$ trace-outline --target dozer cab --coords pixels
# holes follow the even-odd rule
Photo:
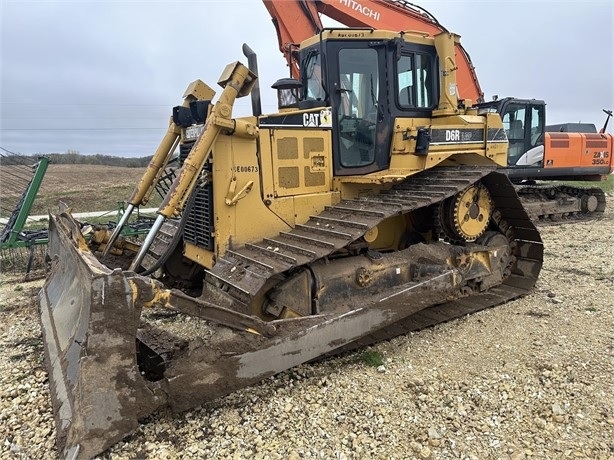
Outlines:
[[[456,92],[454,50],[458,36],[446,32],[433,37],[368,29],[329,29],[301,44],[297,52],[302,63],[300,79],[282,79],[273,86],[278,90],[279,113],[261,115],[254,55],[248,68],[239,62],[228,65],[218,82],[223,90],[215,101],[212,88],[197,80],[187,88],[183,105],[175,107],[167,133],[129,201],[126,215],[147,201],[154,189],[162,189],[165,197],[153,228],[140,245],[119,236],[125,217],[112,234],[104,229],[86,230],[66,211],[50,218],[50,273],[40,296],[41,319],[60,455],[69,458],[92,458],[134,430],[141,419],[159,409],[186,410],[304,362],[353,349],[517,298],[532,290],[541,268],[543,250],[540,237],[507,177],[496,169],[506,164],[507,140],[499,114],[465,109]],[[234,99],[251,94],[254,116],[232,118]],[[160,311],[172,312],[174,319],[160,319]],[[179,157],[172,156],[179,143]]]

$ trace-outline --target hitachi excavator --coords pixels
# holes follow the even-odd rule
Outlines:
[[[474,67],[467,51],[457,42],[455,49],[457,68],[455,69],[459,98],[465,106],[475,105],[479,110],[496,110],[501,116],[509,144],[508,164],[502,169],[515,183],[526,210],[533,218],[588,217],[605,211],[606,199],[603,190],[598,187],[580,187],[568,185],[552,184],[553,181],[604,181],[614,170],[614,137],[604,131],[612,111],[604,110],[609,117],[599,133],[593,124],[570,123],[546,126],[545,101],[508,98],[486,102]],[[418,32],[429,36],[448,31],[435,17],[423,8],[404,0],[293,0],[287,1],[263,0],[276,28],[280,48],[294,76],[301,64],[295,51],[296,44],[323,30],[321,14],[347,26]]]
[[[532,218],[545,218],[557,220],[562,217],[572,216],[579,217],[589,217],[603,213],[606,207],[606,198],[603,189],[599,187],[579,187],[568,184],[575,181],[604,181],[613,171],[613,135],[604,133],[612,111],[605,110],[607,117],[602,130],[598,133],[594,124],[584,123],[567,123],[555,125],[545,125],[545,101],[532,99],[528,100],[509,98],[479,104],[480,110],[494,109],[501,114],[509,144],[508,157],[508,167],[503,170],[517,186],[516,188],[525,208]],[[565,181],[566,184],[552,184],[551,181]]]
[[[459,105],[456,79],[458,36],[446,31],[435,35],[358,28],[324,29],[296,47],[297,77],[277,81],[278,113],[261,114],[255,54],[245,46],[248,64],[232,63],[221,73],[219,97],[201,80],[189,85],[144,176],[136,186],[125,215],[145,203],[156,188],[165,195],[155,223],[142,243],[124,240],[120,234],[127,217],[112,231],[82,225],[66,211],[50,217],[49,276],[39,297],[45,356],[55,416],[59,456],[72,459],[92,458],[133,431],[141,420],[161,408],[184,411],[304,362],[350,350],[514,299],[531,291],[541,270],[543,250],[540,236],[507,175],[499,170],[507,164],[508,141],[498,112]],[[236,119],[232,113],[236,98],[251,95],[254,115]]]

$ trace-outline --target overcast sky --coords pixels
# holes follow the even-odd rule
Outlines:
[[[218,90],[216,83],[225,64],[237,60],[246,61],[240,49],[245,41],[258,53],[263,112],[276,111],[275,93],[269,86],[277,79],[289,75],[284,59],[278,50],[276,34],[265,7],[259,0],[139,1],[133,0],[57,1],[0,0],[0,148],[25,154],[48,153],[75,150],[83,154],[105,154],[123,156],[145,156],[153,153],[166,129],[172,106],[180,104],[182,94],[190,82],[199,78]],[[585,1],[554,0],[550,1],[449,1],[426,0],[415,2],[432,13],[448,29],[461,35],[464,46],[470,54],[487,100],[493,95],[543,99],[547,102],[547,123],[592,122],[600,127],[604,120],[603,108],[614,109],[614,4],[613,0]],[[251,110],[249,98],[237,100],[235,115],[248,115]],[[614,132],[614,119],[607,131]]]

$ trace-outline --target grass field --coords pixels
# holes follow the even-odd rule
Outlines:
[[[117,209],[118,203],[128,200],[134,188],[144,173],[145,168],[133,168],[92,165],[57,165],[51,164],[48,169],[30,214],[37,215],[52,213],[56,212],[60,201],[64,202],[76,212],[105,211]],[[18,201],[19,195],[1,193],[0,198],[2,202],[2,217],[6,217],[6,209],[14,205]],[[161,201],[156,193],[147,207],[156,207]],[[4,169],[3,174],[10,174],[10,167]]]
[[[47,171],[31,211],[30,215],[44,215],[57,213],[60,200],[70,206],[74,213],[87,212],[101,212],[100,216],[84,219],[91,224],[105,224],[111,221],[117,221],[118,202],[124,202],[129,199],[135,186],[145,171],[145,168],[132,168],[95,165],[59,165],[51,164]],[[24,272],[29,255],[29,250],[19,248],[0,252],[0,272]],[[7,187],[0,190],[1,217],[8,217],[19,201],[21,195],[14,193],[7,193]],[[48,219],[39,221],[29,220],[23,229],[29,231],[48,228]],[[35,269],[41,266],[45,250],[36,250],[34,265]],[[0,184],[5,177],[10,179],[12,172],[10,167],[3,166],[0,170]],[[157,207],[162,200],[155,192],[154,197],[147,207]],[[0,231],[5,227],[0,224]],[[23,176],[23,170],[18,172]]]

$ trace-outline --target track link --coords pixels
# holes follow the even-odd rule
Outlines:
[[[543,249],[539,234],[523,207],[507,177],[498,173],[491,174],[493,167],[436,167],[411,177],[387,191],[353,200],[346,200],[327,208],[316,216],[311,216],[307,222],[277,236],[227,251],[207,276],[212,276],[218,286],[246,304],[271,286],[267,282],[272,278],[313,262],[349,245],[386,218],[409,212],[441,202],[480,180],[487,186],[493,199],[499,228],[509,238],[516,259],[511,274],[502,285],[463,299],[428,308],[397,323],[392,327],[379,331],[345,347],[340,351],[372,343],[499,304],[527,293],[534,285],[542,265]]]
[[[282,232],[277,236],[227,251],[218,261],[209,274],[223,283],[244,294],[243,299],[255,297],[271,277],[278,275],[328,256],[355,241],[386,218],[410,212],[436,203],[462,190],[491,172],[494,168],[478,167],[440,167],[415,175],[390,189],[375,195],[364,196],[353,200],[344,200],[336,205],[327,207],[321,214],[310,217],[306,223],[297,225],[290,232]]]
[[[604,191],[597,187],[581,187],[565,185],[516,185],[516,190],[529,216],[534,220],[558,220],[566,218],[589,219],[602,215],[606,207],[606,197]]]

